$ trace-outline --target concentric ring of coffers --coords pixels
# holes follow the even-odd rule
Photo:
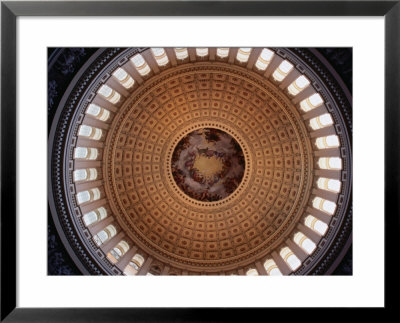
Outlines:
[[[279,88],[292,102],[307,128],[311,141],[316,170],[306,207],[287,239],[261,257],[253,257],[248,265],[240,264],[242,274],[288,274],[300,267],[302,262],[317,249],[317,245],[327,230],[330,220],[335,213],[337,197],[341,190],[340,172],[342,165],[339,148],[340,142],[335,130],[332,117],[326,108],[322,97],[313,87],[309,79],[303,75],[289,62],[268,49],[256,48],[227,49],[159,48],[148,50],[135,56],[114,71],[113,75],[99,89],[93,101],[87,105],[84,118],[78,130],[78,138],[74,152],[74,169],[72,175],[76,190],[76,200],[80,208],[84,225],[88,227],[92,239],[107,256],[110,261],[127,274],[151,272],[148,262],[152,258],[143,241],[149,238],[165,254],[161,256],[170,261],[171,253],[182,259],[198,259],[208,264],[216,259],[228,259],[250,251],[274,235],[272,231],[266,231],[275,223],[274,231],[287,219],[287,214],[275,212],[280,193],[284,191],[284,180],[280,179],[279,187],[274,187],[275,170],[300,167],[298,183],[304,174],[305,163],[295,157],[301,154],[301,142],[296,149],[292,146],[299,133],[294,127],[292,135],[288,130],[289,118],[285,122],[265,98],[259,96],[260,108],[271,107],[271,115],[265,112],[263,122],[257,122],[257,114],[248,109],[258,104],[238,106],[237,97],[248,103],[245,86],[236,86],[234,77],[219,80],[211,77],[197,75],[194,92],[201,96],[190,101],[190,80],[180,79],[180,86],[175,88],[186,94],[185,103],[179,104],[180,93],[172,93],[169,88],[155,87],[155,97],[160,99],[159,108],[151,107],[152,100],[142,111],[132,109],[124,125],[134,136],[128,136],[126,131],[119,129],[118,138],[120,142],[113,147],[114,190],[119,199],[118,203],[127,209],[134,205],[126,217],[141,234],[142,241],[122,230],[123,224],[113,210],[104,187],[104,144],[113,121],[118,115],[125,100],[133,95],[152,78],[177,65],[191,64],[193,54],[196,62],[210,61],[212,52],[214,56],[213,64],[229,63],[248,68]],[[260,188],[248,200],[242,199],[231,213],[214,213],[200,212],[195,208],[187,213],[181,222],[175,212],[183,206],[174,199],[170,189],[165,186],[162,160],[164,145],[170,134],[180,127],[179,120],[186,116],[181,106],[187,107],[188,120],[182,119],[182,124],[198,119],[225,125],[239,132],[244,142],[253,144],[248,153],[254,158],[251,186]],[[284,144],[290,142],[291,155],[274,154],[273,135],[284,150]],[[218,90],[218,84],[234,98],[231,102],[212,97]],[[146,127],[138,127],[135,131],[132,120],[138,120],[147,113]],[[150,124],[156,127],[162,125],[157,137],[151,138]],[[162,102],[165,91],[174,96],[174,103],[169,106],[170,100]],[[296,188],[294,172],[286,192],[290,194],[292,187]],[[255,236],[266,240],[251,242],[251,229],[255,229]],[[132,193],[137,187],[136,196],[128,196],[130,184]],[[264,179],[270,179],[263,192]],[[254,205],[259,205],[260,212],[254,212]],[[283,124],[275,126],[273,117]],[[125,160],[133,166],[127,171]],[[156,234],[155,242],[150,237],[151,233]],[[140,186],[146,188],[141,197]],[[227,240],[218,234],[227,233]],[[206,101],[211,107],[201,107]],[[264,227],[258,226],[269,218]],[[158,111],[163,111],[165,115],[157,115]],[[242,193],[253,194],[250,189]],[[237,112],[231,107],[234,101]],[[151,174],[152,179],[146,178],[146,174]],[[256,127],[251,127],[251,122],[255,122]],[[252,130],[246,133],[245,126]],[[250,58],[254,61],[250,68]],[[250,96],[256,101],[258,96]],[[225,111],[221,103],[226,103]],[[287,201],[283,197],[282,206]],[[196,233],[204,233],[196,238]],[[161,219],[160,214],[168,215]],[[199,204],[197,208],[207,207]],[[173,83],[167,83],[173,89]],[[174,224],[178,229],[174,233]],[[262,210],[267,205],[269,209]],[[197,225],[202,225],[198,231]]]
[[[231,265],[261,252],[267,252],[267,246],[296,222],[297,210],[304,201],[299,198],[300,191],[306,191],[302,179],[306,170],[300,157],[311,155],[304,152],[307,146],[299,140],[298,129],[291,128],[290,121],[296,123],[296,118],[282,108],[278,100],[268,107],[259,99],[250,95],[250,89],[241,94],[249,101],[238,95],[219,93],[209,85],[213,77],[222,78],[230,79],[214,67],[199,66],[189,71],[182,69],[181,77],[165,75],[162,82],[154,81],[159,86],[149,86],[142,99],[134,98],[134,106],[128,103],[121,108],[120,119],[114,123],[118,130],[112,130],[114,142],[107,142],[107,147],[116,147],[108,160],[116,164],[126,152],[129,157],[111,172],[111,177],[120,180],[110,192],[120,201],[115,206],[128,227],[128,232],[133,232],[162,255],[174,257],[179,261],[191,261],[193,266],[207,266],[212,261],[217,265]],[[202,203],[180,199],[187,197],[175,186],[171,175],[169,158],[164,155],[173,151],[174,144],[168,145],[175,134],[180,135],[188,126],[190,130],[200,126],[208,126],[213,126],[236,133],[238,140],[251,149],[244,149],[244,154],[249,161],[249,170],[243,179],[250,182],[246,190],[239,190],[239,194],[224,201],[212,203]],[[198,99],[187,102],[181,95],[186,84],[190,90],[185,96],[190,100],[199,89],[209,88],[198,95],[208,99]],[[232,77],[238,86],[231,91],[256,86],[244,82],[243,77]],[[245,103],[251,101],[250,97],[259,103],[259,107],[248,105],[254,116],[245,110]],[[131,146],[126,144],[127,140],[138,142],[140,146],[134,148],[133,157],[130,157]],[[307,131],[303,129],[303,142],[306,142]],[[155,117],[159,116],[159,120],[153,120],[148,111]],[[220,208],[216,208],[210,213],[209,205]],[[181,94],[177,96],[170,95],[170,91]],[[290,165],[298,171],[284,168]],[[132,181],[127,181],[127,176],[132,176]],[[262,127],[270,130],[268,135]],[[134,170],[130,170],[133,159]],[[163,86],[169,84],[170,90]],[[233,100],[226,104],[225,100]],[[266,118],[270,117],[271,123]]]

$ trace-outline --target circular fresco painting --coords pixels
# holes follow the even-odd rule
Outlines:
[[[204,128],[191,132],[181,139],[175,148],[172,157],[172,172],[175,182],[183,192],[192,198],[200,201],[211,202],[220,200],[230,195],[239,185],[243,177],[245,166],[245,162],[242,150],[237,141],[228,134],[218,129],[210,128]]]

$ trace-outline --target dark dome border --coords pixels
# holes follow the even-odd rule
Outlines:
[[[336,109],[333,114],[334,118],[341,117],[339,124],[344,125],[345,136],[340,136],[341,140],[341,145],[347,150],[347,155],[343,157],[343,161],[348,163],[345,178],[342,177],[342,182],[346,182],[346,188],[347,194],[344,195],[344,200],[342,201],[339,220],[341,224],[336,227],[336,233],[333,238],[329,242],[329,246],[323,257],[316,258],[314,253],[311,257],[314,264],[309,273],[313,275],[331,274],[338,266],[352,244],[352,217],[353,213],[352,206],[352,96],[346,85],[328,61],[319,53],[317,49],[293,48],[288,49],[313,68],[313,72],[320,80],[322,84],[329,85],[329,91],[331,98],[336,104]],[[302,267],[294,274],[302,274]],[[342,140],[344,137],[346,141]]]
[[[68,141],[68,133],[69,126],[77,113],[76,103],[82,101],[90,85],[90,83],[97,79],[103,70],[107,68],[110,60],[113,60],[125,50],[120,48],[112,48],[110,49],[100,49],[93,55],[89,59],[76,74],[64,94],[58,106],[50,129],[48,143],[48,197],[50,210],[58,233],[67,251],[72,259],[83,274],[98,275],[114,274],[109,270],[105,270],[102,265],[103,259],[99,257],[94,258],[94,252],[90,253],[87,249],[83,249],[82,244],[88,249],[87,240],[80,237],[79,232],[71,220],[70,215],[73,211],[73,207],[66,197],[65,192],[69,190],[65,183],[65,173],[64,169],[68,169],[65,159],[66,149],[65,145]]]

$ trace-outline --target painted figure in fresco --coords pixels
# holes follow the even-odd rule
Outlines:
[[[244,156],[241,148],[234,138],[222,131],[217,129],[206,128],[204,129],[199,129],[187,135],[177,144],[172,157],[172,172],[175,182],[182,191],[192,198],[202,201],[210,202],[217,201],[226,197],[233,193],[239,185],[243,177],[245,166]]]

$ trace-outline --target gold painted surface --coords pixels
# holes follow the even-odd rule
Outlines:
[[[206,179],[210,179],[215,175],[222,171],[223,167],[222,159],[214,156],[210,157],[209,157],[202,155],[197,155],[193,165],[193,167],[197,169]]]
[[[310,196],[312,181],[312,150],[307,129],[296,107],[272,84],[257,75],[242,73],[243,69],[220,63],[208,65],[181,66],[168,75],[168,70],[152,78],[145,88],[136,90],[120,109],[110,128],[104,150],[104,167],[105,189],[110,208],[124,231],[136,246],[159,261],[174,267],[191,271],[228,271],[262,259],[279,246],[295,227]],[[176,145],[183,136],[197,129],[205,127],[216,128],[231,134],[243,149],[246,165],[244,177],[238,188],[226,199],[214,202],[203,202],[192,199],[182,192],[176,184],[171,173],[171,157]],[[216,158],[197,157],[195,166],[208,177],[221,170],[221,162]]]

